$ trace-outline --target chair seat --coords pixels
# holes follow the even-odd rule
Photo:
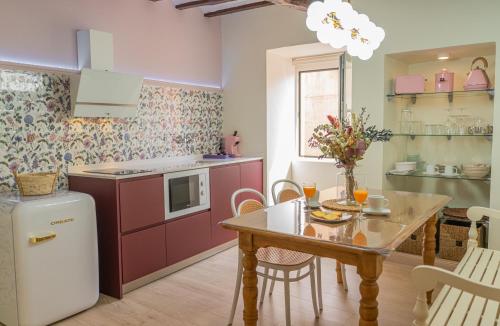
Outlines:
[[[498,319],[500,302],[485,299],[446,285],[445,285],[440,292],[430,309],[427,324],[432,326],[479,325],[489,326],[498,325]],[[455,270],[455,273],[475,281],[480,282],[497,287],[500,286],[500,273],[498,273],[500,266],[500,251],[480,248],[469,248],[467,252]]]
[[[256,256],[259,261],[276,265],[291,266],[299,265],[304,263],[313,258],[313,255],[308,254],[300,252],[284,249],[272,247],[267,247],[258,249]]]

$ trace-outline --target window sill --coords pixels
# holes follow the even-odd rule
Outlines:
[[[337,162],[333,159],[329,158],[325,158],[321,159],[310,157],[295,157],[292,162],[311,163],[330,164],[334,164]]]

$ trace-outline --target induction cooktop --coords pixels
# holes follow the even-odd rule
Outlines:
[[[87,170],[82,172],[100,174],[115,175],[119,176],[124,175],[128,175],[152,172],[152,170],[140,169],[127,169],[107,168],[109,169],[105,169]]]

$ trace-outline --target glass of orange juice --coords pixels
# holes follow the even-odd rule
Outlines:
[[[312,197],[314,197],[314,196],[316,192],[316,183],[308,182],[304,183],[303,184],[303,189],[304,195],[306,199],[306,204],[309,209],[309,202]]]
[[[357,181],[355,185],[354,192],[353,192],[355,200],[360,206],[360,213],[359,217],[360,219],[364,218],[362,212],[362,206],[365,201],[366,200],[368,195],[368,191],[365,185],[359,181]]]

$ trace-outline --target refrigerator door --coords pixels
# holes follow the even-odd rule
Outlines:
[[[14,247],[16,255],[15,262],[18,304],[19,324],[32,326],[49,324],[67,317],[90,307],[96,303],[99,291],[96,218],[94,201],[89,195],[71,192],[66,192],[60,195],[43,197],[39,199],[20,202],[13,212]]]

